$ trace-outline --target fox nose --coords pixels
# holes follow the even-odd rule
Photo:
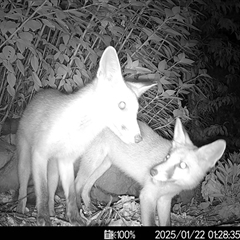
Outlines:
[[[153,168],[151,168],[150,171],[151,176],[154,176],[158,174],[158,173],[157,169]]]
[[[134,137],[135,141],[135,143],[138,143],[142,141],[142,136],[139,134]]]

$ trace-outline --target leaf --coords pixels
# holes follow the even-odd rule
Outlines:
[[[166,80],[166,76],[163,76],[160,80],[160,82],[164,85],[168,84],[172,84],[172,83]]]
[[[184,94],[186,95],[190,93],[190,92],[185,90],[180,90],[182,91],[179,93]]]
[[[174,90],[167,90],[165,91],[169,96],[170,94],[170,96],[175,94],[176,91]]]
[[[199,208],[202,209],[206,209],[212,204],[209,202],[202,202],[199,204]]]
[[[125,67],[125,69],[131,69],[132,64],[132,60],[129,54],[127,52],[127,63]]]
[[[184,59],[185,59],[185,53],[183,52],[179,54],[178,53],[178,57],[180,61]]]
[[[160,94],[164,92],[163,86],[162,85],[160,81],[157,82],[158,86],[158,93],[160,93]]]
[[[18,34],[20,38],[24,41],[32,42],[33,38],[33,35],[29,32],[19,32]]]
[[[47,19],[41,19],[41,20],[43,23],[44,24],[50,28],[55,29],[55,25],[50,21]]]
[[[58,30],[65,32],[67,32],[68,27],[66,23],[62,20],[58,18],[56,18],[56,22],[53,22],[53,23],[56,27]]]
[[[142,67],[137,67],[133,68],[135,69],[137,74],[145,74],[153,72],[152,71],[146,68]],[[150,74],[147,75],[152,76]]]
[[[134,69],[138,66],[139,66],[139,60],[135,60],[137,61],[132,62],[131,68]]]
[[[218,178],[221,182],[225,184],[226,182],[226,180],[223,174],[217,171],[216,174]]]
[[[67,74],[68,70],[68,68],[64,65],[63,64],[59,66],[57,70],[57,76],[60,77],[66,74]]]
[[[162,25],[163,21],[162,22],[161,18],[158,17],[150,16],[152,20],[153,19],[158,25]]]
[[[8,85],[7,88],[8,93],[13,97],[15,96],[15,90],[12,86]]]
[[[14,70],[10,62],[3,61],[3,65],[9,70],[7,71],[14,73]]]
[[[9,72],[7,76],[7,80],[8,84],[12,87],[14,87],[16,83],[16,77],[13,73]]]
[[[57,60],[59,57],[61,53],[60,51],[57,51],[55,55],[54,56],[54,60]]]
[[[42,84],[37,74],[35,73],[37,72],[32,72],[32,79],[34,82],[34,88],[37,92],[41,86],[42,88]]]
[[[149,29],[145,28],[143,28],[142,31],[146,33],[149,38],[153,33],[153,31]]]
[[[111,44],[112,38],[112,37],[108,35],[104,35],[102,36],[104,43],[107,45],[105,46],[109,46]]]
[[[69,41],[70,37],[70,35],[69,34],[65,34],[62,38],[63,38],[63,41],[65,45],[67,45]]]
[[[72,92],[72,88],[71,84],[67,83],[64,83],[64,89],[65,89],[67,93],[71,93]]]
[[[176,14],[180,13],[180,7],[178,6],[176,6],[172,8],[172,11],[175,16]]]
[[[76,84],[80,87],[83,87],[83,81],[81,77],[81,73],[77,70],[76,72],[77,74],[73,76],[73,79]]]
[[[53,87],[51,88],[56,88],[55,80],[56,80],[54,76],[50,76],[49,74],[48,78],[49,86]]]
[[[87,71],[84,69],[81,70],[82,75],[88,79],[91,79],[91,75],[92,76],[90,71]]]
[[[182,59],[178,62],[181,63],[192,65],[194,62],[194,61],[190,59],[185,58],[183,59]]]
[[[0,28],[1,30],[3,35],[4,35],[8,32],[7,31],[11,33],[13,33],[19,25],[19,24],[16,23],[12,21],[4,21],[0,24]]]
[[[59,58],[60,63],[63,63],[64,62],[64,58],[62,54],[60,54],[58,60]]]
[[[174,16],[174,15],[171,9],[165,8],[164,10],[167,18],[170,17]]]
[[[165,90],[167,91],[163,92],[162,96],[168,98],[173,95],[174,95],[176,91],[172,90]]]
[[[34,31],[35,31],[41,28],[42,27],[42,23],[40,21],[31,19],[32,20],[29,20],[26,24],[25,22],[24,29],[24,30],[28,31],[29,29],[29,28],[33,30]]]
[[[115,26],[111,26],[110,29],[113,34],[116,35],[120,36],[125,34],[125,32],[124,28],[117,26],[113,25]],[[111,38],[109,35],[105,35],[107,36]]]
[[[20,53],[18,51],[17,55],[17,59],[24,59],[24,56]]]
[[[74,61],[76,65],[79,69],[84,69],[84,64],[81,60],[80,58],[76,57],[74,60]]]
[[[14,58],[15,54],[15,49],[13,47],[9,46],[5,46],[2,51],[2,52],[4,55],[7,61],[8,60],[9,61]]]
[[[165,59],[161,61],[160,61],[158,65],[158,69],[161,73],[164,69],[165,70],[167,64]]]
[[[31,65],[34,71],[37,72],[38,68],[38,59],[34,54],[31,59]]]
[[[182,34],[170,28],[166,28],[165,31],[175,36],[182,36]]]
[[[183,22],[185,22],[185,18],[183,17],[179,14],[175,14],[174,19],[175,19],[179,22],[185,23]],[[180,29],[185,33],[188,35],[189,35],[189,32],[184,28],[179,27],[179,29]]]
[[[25,74],[25,70],[21,60],[17,59],[17,62],[16,60],[18,70],[22,73],[23,77]]]
[[[170,48],[168,46],[164,45],[163,44],[162,48],[168,59],[170,59],[172,56],[172,52]]]
[[[18,39],[16,42],[17,47],[20,52],[23,53],[24,53],[25,49],[26,49],[26,45],[24,44],[23,43],[21,39]]]
[[[64,58],[66,62],[69,62],[70,59],[69,58],[66,54],[63,54],[63,58]]]
[[[67,49],[66,44],[60,44],[59,46],[59,50],[62,52],[66,50]]]
[[[135,6],[141,7],[145,7],[146,5],[146,4],[140,1],[136,1],[132,0],[130,1],[130,5]]]
[[[57,18],[56,20],[60,20],[59,19],[61,20],[66,18],[67,16],[67,14],[64,14],[66,13],[57,9],[55,9],[56,14]]]
[[[195,84],[187,84],[183,83],[181,87],[182,89],[185,88],[189,89],[195,86]]]
[[[148,38],[151,40],[153,40],[159,43],[160,42],[164,39],[163,38],[154,33],[155,34],[153,34]]]

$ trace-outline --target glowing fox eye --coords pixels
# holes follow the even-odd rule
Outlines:
[[[183,169],[187,168],[187,164],[185,162],[181,162],[179,165],[180,168]]]
[[[118,106],[121,110],[125,109],[126,105],[127,104],[123,101],[121,101],[118,105]]]
[[[164,161],[166,161],[170,158],[170,154],[167,154],[165,158],[164,157]]]

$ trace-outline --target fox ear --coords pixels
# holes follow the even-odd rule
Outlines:
[[[104,51],[101,57],[98,70],[97,73],[97,77],[100,78],[106,78],[106,80],[110,80],[111,81],[117,79],[115,80],[123,79],[122,77],[120,64],[116,50],[112,46],[108,46]],[[116,79],[116,76],[120,76],[118,77]]]
[[[188,135],[182,124],[180,119],[178,118],[176,118],[176,121],[174,130],[174,134],[173,143],[180,144],[188,144],[193,145],[193,144]]]
[[[145,92],[151,88],[152,87],[156,85],[158,83],[154,83],[138,82],[134,82],[126,81],[126,85],[134,92],[138,99],[144,92]]]
[[[203,160],[209,164],[209,168],[212,168],[221,157],[223,154],[225,150],[226,146],[226,144],[225,140],[218,140],[206,145],[199,148],[197,152]]]

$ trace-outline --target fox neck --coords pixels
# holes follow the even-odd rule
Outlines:
[[[78,129],[84,129],[91,128],[89,131],[95,135],[99,134],[107,125],[107,121],[106,114],[107,104],[105,100],[106,96],[103,96],[102,90],[97,78],[92,83],[88,84],[85,88],[76,93],[76,98],[71,104],[71,108],[70,110],[73,114],[72,118],[78,121]],[[112,109],[108,109],[110,114]]]

